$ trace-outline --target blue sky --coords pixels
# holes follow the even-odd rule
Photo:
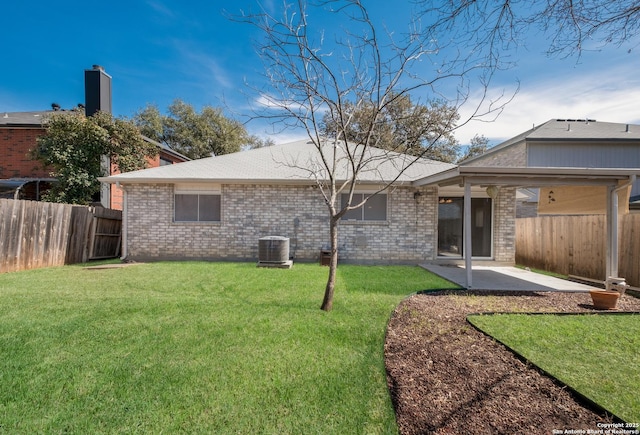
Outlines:
[[[260,36],[253,27],[229,20],[223,12],[233,13],[256,8],[257,2],[248,0],[230,1],[171,1],[167,0],[90,2],[73,0],[57,2],[35,0],[30,2],[13,1],[3,3],[0,24],[4,37],[0,71],[0,112],[48,110],[53,101],[68,109],[84,101],[84,70],[95,64],[102,65],[113,80],[113,111],[116,116],[131,116],[151,102],[163,110],[177,97],[199,108],[205,105],[223,107],[228,116],[244,120],[249,113],[249,105],[258,98],[245,83],[259,83],[263,67],[253,48],[253,41]],[[581,57],[551,58],[544,53],[545,38],[532,33],[530,43],[516,52],[518,66],[497,76],[490,90],[491,95],[514,92],[519,83],[519,92],[494,123],[470,123],[456,133],[463,145],[476,133],[483,134],[496,143],[553,118],[589,118],[603,121],[640,124],[640,44],[634,40],[624,46],[584,52]],[[381,2],[372,0],[365,3],[375,20],[391,29],[404,27],[411,10],[410,1]],[[251,120],[246,127],[253,134],[264,136],[267,129],[263,123]],[[274,138],[277,143],[303,137],[299,132],[287,132]],[[275,0],[266,0],[260,3],[269,10],[282,3]],[[326,22],[327,32],[339,31]]]

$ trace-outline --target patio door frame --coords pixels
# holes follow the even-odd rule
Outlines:
[[[494,235],[495,227],[494,223],[495,209],[495,201],[485,193],[485,189],[475,189],[466,196],[462,189],[440,188],[438,194],[438,205],[442,198],[454,198],[462,200],[462,212],[460,217],[461,221],[462,250],[459,255],[448,256],[446,255],[440,255],[440,237],[443,236],[440,231],[440,213],[438,213],[438,225],[436,251],[436,257],[439,259],[455,259],[460,260],[466,258],[467,254],[467,250],[469,246],[473,247],[471,243],[473,236],[473,216],[478,216],[473,214],[473,211],[477,211],[472,208],[472,199],[490,199],[490,213],[489,220],[490,230],[488,235],[489,239],[489,256],[484,255],[472,256],[473,259],[484,260],[490,260],[494,258]],[[469,228],[466,228],[467,224]]]

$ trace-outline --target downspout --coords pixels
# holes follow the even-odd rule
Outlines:
[[[619,205],[618,194],[621,190],[625,189],[634,184],[636,180],[636,174],[632,174],[627,182],[621,185],[616,187],[611,190],[610,206],[611,206],[609,215],[610,221],[607,226],[610,230],[608,248],[608,253],[606,279],[610,277],[617,277],[619,272],[619,266],[618,225]]]
[[[120,182],[116,182],[116,186],[123,190],[123,203],[122,218],[121,241],[121,255],[120,260],[125,261],[128,253],[127,250],[127,234],[128,230],[127,219],[127,191],[124,187],[120,185]]]

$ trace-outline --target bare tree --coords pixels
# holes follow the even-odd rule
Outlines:
[[[417,0],[423,9],[422,16],[430,23],[429,27],[433,35],[446,35],[459,43],[473,46],[479,49],[494,53],[521,44],[523,35],[536,28],[550,36],[548,54],[580,54],[590,44],[597,44],[601,46],[609,44],[620,45],[638,36],[640,29],[640,1],[635,0],[448,0],[437,2],[426,0]]]
[[[408,23],[405,33],[386,31],[381,32],[360,0],[329,0],[310,5],[302,0],[286,3],[282,18],[263,10],[256,14],[247,13],[235,19],[257,26],[263,38],[256,46],[265,66],[267,85],[260,90],[262,105],[256,116],[270,119],[275,126],[303,129],[317,151],[312,161],[302,162],[291,159],[285,163],[308,171],[309,177],[315,181],[328,210],[331,253],[329,273],[321,309],[328,311],[332,309],[338,255],[338,230],[341,218],[348,212],[363,206],[370,197],[391,187],[410,166],[425,163],[424,156],[432,146],[471,119],[459,120],[457,109],[468,100],[471,87],[485,91],[493,72],[494,64],[471,54],[449,49],[454,56],[446,59],[442,55],[444,46],[423,32],[418,22]],[[411,96],[418,110],[422,101],[440,100],[448,109],[432,123],[427,117],[418,127],[423,130],[410,135],[392,151],[378,148],[384,118],[397,101]],[[376,173],[379,187],[376,193],[359,196],[354,195],[359,181]],[[504,104],[483,101],[482,108],[476,108],[471,118],[500,109]],[[359,135],[357,144],[349,140],[355,121]],[[318,22],[331,23],[331,29],[316,26]],[[322,127],[328,125],[334,130],[328,134]]]

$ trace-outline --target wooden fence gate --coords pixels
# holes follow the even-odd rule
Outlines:
[[[7,272],[85,262],[94,259],[115,258],[120,254],[122,212],[103,208],[41,202],[0,199],[0,272]]]

